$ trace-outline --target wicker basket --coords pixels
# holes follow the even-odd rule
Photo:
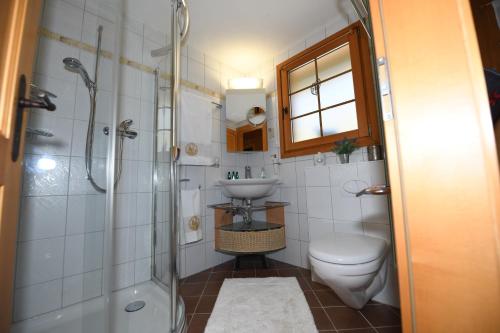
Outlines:
[[[243,232],[239,231],[227,231],[219,229],[216,229],[215,244],[216,249],[224,252],[241,253],[262,253],[274,251],[285,247],[285,228],[283,227],[276,229],[257,231],[247,231]]]

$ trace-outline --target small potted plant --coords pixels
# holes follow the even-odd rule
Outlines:
[[[349,155],[357,148],[355,144],[356,139],[350,139],[344,138],[343,140],[335,142],[332,151],[338,155],[340,160],[341,164],[349,163]]]

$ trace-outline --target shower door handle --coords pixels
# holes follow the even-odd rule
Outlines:
[[[18,88],[18,98],[15,119],[14,128],[13,143],[11,155],[11,161],[16,162],[19,156],[21,141],[22,128],[25,108],[36,108],[45,109],[49,111],[53,111],[56,110],[56,105],[51,102],[50,97],[57,97],[53,94],[39,88],[35,85],[31,85],[30,99],[25,98],[26,90],[26,79],[25,75],[21,75]]]

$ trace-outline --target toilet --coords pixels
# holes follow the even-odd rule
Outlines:
[[[388,244],[382,239],[363,235],[340,233],[327,233],[321,237],[310,242],[309,249],[309,256],[313,281],[325,284],[335,291],[345,304],[356,309],[362,308],[368,301],[382,290],[385,285],[387,276],[387,262]]]

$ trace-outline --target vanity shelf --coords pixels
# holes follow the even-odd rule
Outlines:
[[[289,204],[285,202],[267,202],[263,204],[253,207],[251,211],[266,210],[266,221],[253,221],[249,223],[239,222],[233,222],[234,214],[243,206],[234,205],[230,203],[212,205],[208,206],[215,209],[215,249],[224,253],[239,256],[253,254],[264,254],[279,250],[286,247],[284,207]]]

